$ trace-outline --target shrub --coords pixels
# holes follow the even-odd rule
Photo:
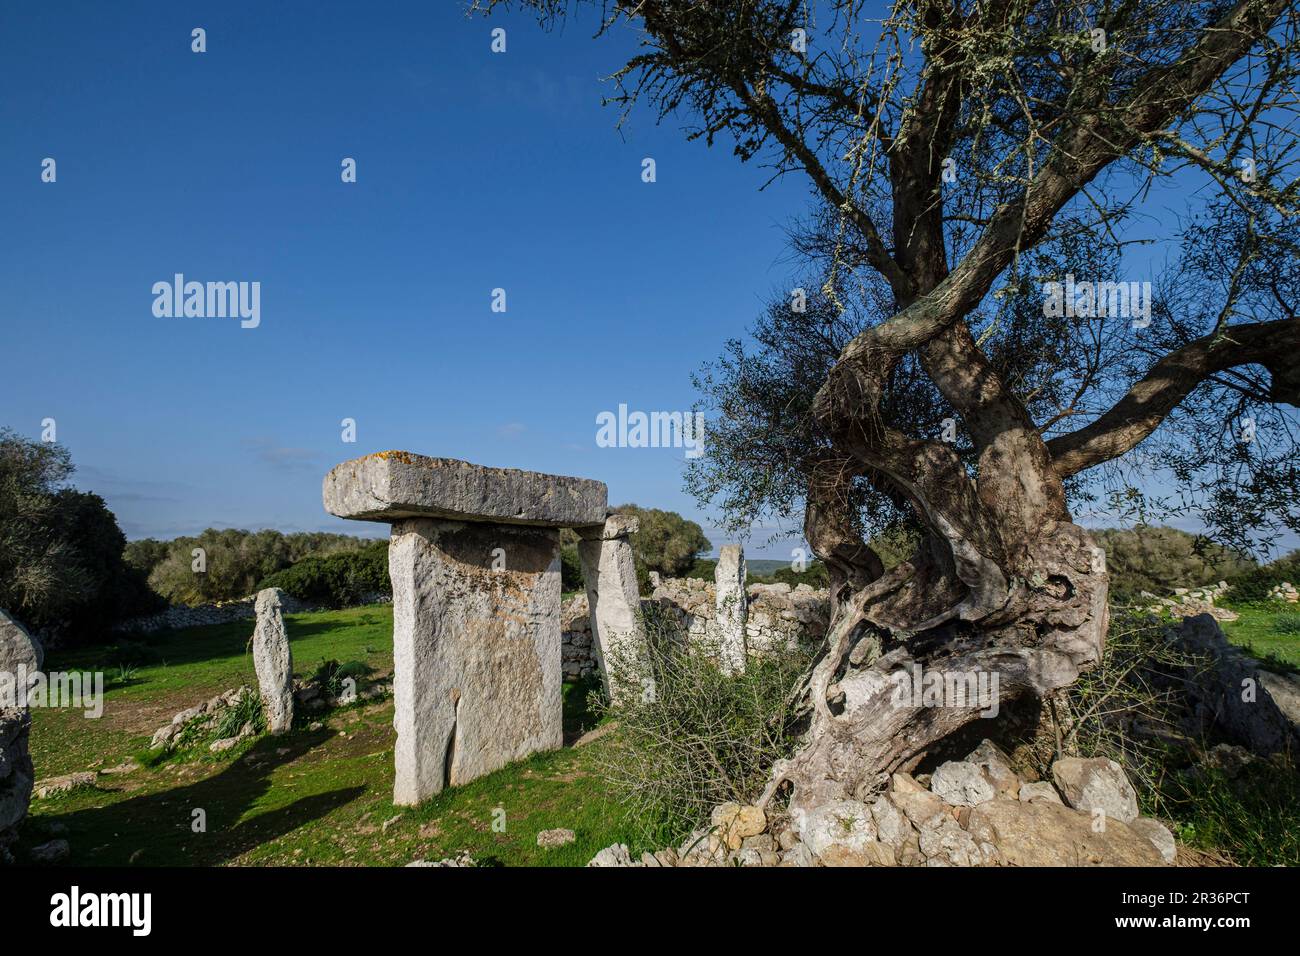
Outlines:
[[[1176,587],[1196,587],[1250,573],[1255,567],[1254,561],[1197,536],[1169,527],[1140,526],[1130,529],[1103,529],[1092,531],[1093,536],[1106,553],[1112,600],[1134,601],[1142,591],[1165,595]]]
[[[1300,614],[1292,613],[1279,614],[1274,620],[1272,627],[1275,632],[1287,635],[1300,635]]]
[[[706,819],[713,806],[728,801],[750,802],[761,791],[773,762],[790,754],[795,742],[792,688],[811,662],[811,651],[795,650],[749,657],[745,673],[729,677],[717,667],[717,649],[701,641],[685,642],[666,616],[651,612],[643,616],[651,650],[641,661],[609,661],[613,680],[639,686],[652,677],[655,689],[653,699],[643,700],[635,694],[614,704],[599,701],[597,711],[618,721],[619,729],[596,759],[633,825],[654,845],[677,843]]]
[[[273,574],[261,581],[256,588],[278,587],[300,600],[332,607],[342,607],[357,604],[375,592],[391,593],[388,566],[388,542],[379,540],[359,550],[342,552],[322,557],[307,557],[288,568]]]
[[[362,661],[354,660],[341,664],[336,660],[322,660],[311,679],[318,683],[328,697],[337,698],[343,691],[343,682],[350,678],[359,685],[361,680],[373,673],[373,668]]]
[[[814,588],[821,589],[829,587],[829,577],[827,569],[821,562],[812,562],[804,572],[799,572],[790,567],[779,568],[770,576],[773,583],[787,583],[793,588],[801,584],[806,584]]]
[[[83,641],[101,636],[112,621],[154,609],[157,603],[146,587],[142,573],[122,559],[127,541],[101,497],[66,487],[74,469],[68,451],[60,445],[29,440],[0,427],[0,604],[32,628],[58,627],[67,638]]]
[[[1189,685],[1209,679],[1211,662],[1208,657],[1192,654],[1168,638],[1167,625],[1148,615],[1134,612],[1114,616],[1101,663],[1047,701],[1046,710],[1052,731],[1038,741],[1038,768],[1045,774],[1057,754],[1109,757],[1125,767],[1147,813],[1161,813],[1166,807],[1165,785],[1174,769],[1187,765],[1188,742],[1183,733],[1189,712]]]
[[[618,513],[638,516],[640,529],[631,538],[631,545],[639,561],[648,570],[656,571],[667,576],[679,576],[689,570],[700,552],[709,550],[711,545],[699,525],[672,511],[642,508],[632,504],[618,506],[613,510]]]
[[[245,726],[251,724],[255,733],[262,733],[265,729],[265,715],[260,695],[254,691],[244,691],[232,704],[221,711],[211,734],[216,739],[228,738],[240,734]]]

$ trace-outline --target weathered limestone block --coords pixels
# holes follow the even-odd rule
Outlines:
[[[746,624],[748,617],[748,603],[745,585],[747,570],[742,547],[738,545],[726,545],[721,548],[715,571],[716,597],[716,618],[718,629],[720,664],[724,671],[731,673],[742,673],[745,668],[746,644]]]
[[[17,826],[26,816],[31,799],[35,776],[29,750],[30,717],[25,704],[27,689],[19,686],[24,677],[40,669],[41,659],[39,646],[33,641],[19,622],[0,609],[0,683],[0,742],[0,863],[8,858],[8,846],[15,839]]]
[[[0,680],[4,679],[3,675],[7,675],[15,688],[21,674],[25,674],[28,679],[40,669],[42,662],[42,650],[39,643],[29,634],[22,624],[0,608]],[[0,689],[7,689],[7,685],[1,685]]]
[[[324,508],[338,517],[387,522],[413,517],[431,517],[553,527],[597,525],[606,521],[607,490],[603,482],[511,469],[490,468],[448,458],[433,458],[400,451],[387,451],[342,463],[330,471],[323,484]]]
[[[556,748],[562,745],[559,534],[557,529],[412,518],[394,523],[389,552],[394,614],[394,724],[397,732],[394,803],[414,805],[450,786],[464,783],[536,751]]]
[[[292,656],[282,614],[282,591],[277,588],[268,588],[259,592],[255,602],[257,621],[253,639],[253,655],[268,731],[273,734],[281,734],[291,729],[294,705]]]
[[[610,515],[602,525],[577,529],[581,538],[578,548],[587,593],[595,657],[607,691],[615,701],[630,693],[654,695],[653,683],[643,667],[645,643],[644,627],[639,616],[640,600],[634,557],[629,537],[639,529],[636,516]]]

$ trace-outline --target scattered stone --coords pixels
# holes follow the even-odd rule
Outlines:
[[[101,770],[100,773],[106,775],[119,775],[133,772],[140,769],[140,764],[132,758],[112,767]]]
[[[1139,813],[1136,794],[1121,766],[1109,758],[1091,758],[1063,757],[1052,765],[1053,778],[1066,804],[1075,809],[1090,812],[1097,809],[1103,810],[1109,819],[1127,823],[1137,818]]]
[[[212,742],[209,746],[209,751],[215,753],[225,752],[236,747],[245,737],[241,734],[235,736],[219,739]]]
[[[629,850],[625,844],[614,844],[599,851],[587,865],[589,867],[628,867],[640,865],[632,861]]]
[[[1175,838],[1169,829],[1153,818],[1139,817],[1129,824],[1130,828],[1149,841],[1160,854],[1165,863],[1172,864],[1176,860],[1177,851]]]
[[[970,834],[979,840],[995,846],[1005,864],[1016,866],[1160,866],[1161,856],[1148,840],[1117,819],[1109,819],[1101,832],[1095,832],[1091,815],[1043,800],[1027,802],[993,800],[973,808],[968,825]]]
[[[573,830],[565,828],[556,828],[540,831],[537,836],[537,846],[545,848],[552,848],[566,845],[572,843],[576,840],[576,835]]]
[[[826,867],[896,866],[897,862],[893,848],[876,841],[868,841],[857,847],[851,847],[841,844],[832,844],[824,848],[819,857],[821,864]]]
[[[42,799],[70,792],[83,787],[94,787],[97,779],[96,771],[83,771],[37,781],[33,793],[35,798]]]
[[[1000,862],[1000,856],[993,842],[986,839],[978,839],[971,833],[964,830],[951,816],[931,817],[931,825],[921,828],[919,839],[919,849],[926,859],[926,866],[956,866],[960,867],[993,865]],[[994,801],[988,801],[980,806],[988,805]]]
[[[980,768],[971,763],[950,761],[941,765],[933,774],[930,786],[932,792],[950,805],[959,806],[974,806],[994,798],[995,794],[994,786],[984,775]]]
[[[1045,781],[1040,782],[1024,783],[1020,786],[1018,799],[1022,802],[1044,801],[1063,805],[1063,801],[1053,785]]]
[[[456,858],[446,858],[436,861],[415,860],[405,865],[408,867],[423,868],[427,867],[436,868],[471,868],[477,865],[470,854],[466,851],[462,851]]]
[[[925,792],[926,788],[921,785],[911,774],[899,772],[892,774],[891,783],[892,791],[896,793],[917,792]]]
[[[29,854],[31,862],[38,865],[52,865],[62,863],[70,857],[70,846],[67,840],[61,839],[55,839],[31,848]]]
[[[780,855],[779,867],[814,867],[820,865],[820,861],[804,843],[798,843]]]
[[[398,823],[402,818],[400,813],[384,821],[381,825],[381,830],[386,833],[390,827]]]
[[[711,815],[711,823],[728,848],[734,850],[740,848],[744,839],[763,832],[767,827],[766,815],[760,807],[727,803],[715,807]]]
[[[828,849],[833,846],[856,851],[863,851],[869,843],[876,843],[877,835],[871,811],[865,804],[857,801],[837,801],[820,806],[808,812],[799,828],[801,841],[816,855],[824,860]]]
[[[919,830],[938,824],[935,818],[948,816],[948,808],[941,798],[928,791],[895,791],[890,794],[890,799],[906,816],[909,821]]]
[[[990,740],[986,739],[966,758],[966,762],[977,766],[994,789],[996,796],[1017,800],[1022,782],[1018,774],[1012,769],[1011,758],[1000,748]]]
[[[283,734],[291,729],[294,703],[292,655],[283,619],[282,608],[283,592],[278,588],[266,588],[258,593],[255,604],[257,621],[252,641],[252,651],[268,733]]]
[[[887,795],[882,795],[871,808],[872,816],[876,826],[877,836],[880,842],[899,850],[908,842],[916,839],[917,834],[905,815]]]

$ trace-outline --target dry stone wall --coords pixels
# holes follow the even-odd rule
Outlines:
[[[120,633],[152,633],[158,631],[228,623],[256,618],[256,594],[236,600],[194,606],[174,605],[159,613],[130,619],[115,626],[113,630]],[[320,609],[309,602],[302,601],[282,592],[281,607],[283,613],[299,613]],[[391,602],[391,595],[377,593],[361,603]]]
[[[747,587],[746,643],[751,653],[822,640],[829,624],[830,612],[828,592],[802,585],[792,588],[786,584],[755,584]],[[716,615],[716,591],[713,583],[698,579],[661,579],[652,596],[641,600],[643,614],[653,610],[667,613],[671,624],[690,640],[716,644],[720,636]],[[593,648],[586,595],[580,594],[565,600],[561,612],[562,645],[561,649],[562,673],[566,681],[579,680],[598,670]]]

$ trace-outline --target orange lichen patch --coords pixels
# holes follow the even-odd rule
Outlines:
[[[421,457],[405,451],[397,450],[380,451],[367,456],[367,458],[376,458],[382,460],[392,460],[407,464],[414,464],[416,458]]]

